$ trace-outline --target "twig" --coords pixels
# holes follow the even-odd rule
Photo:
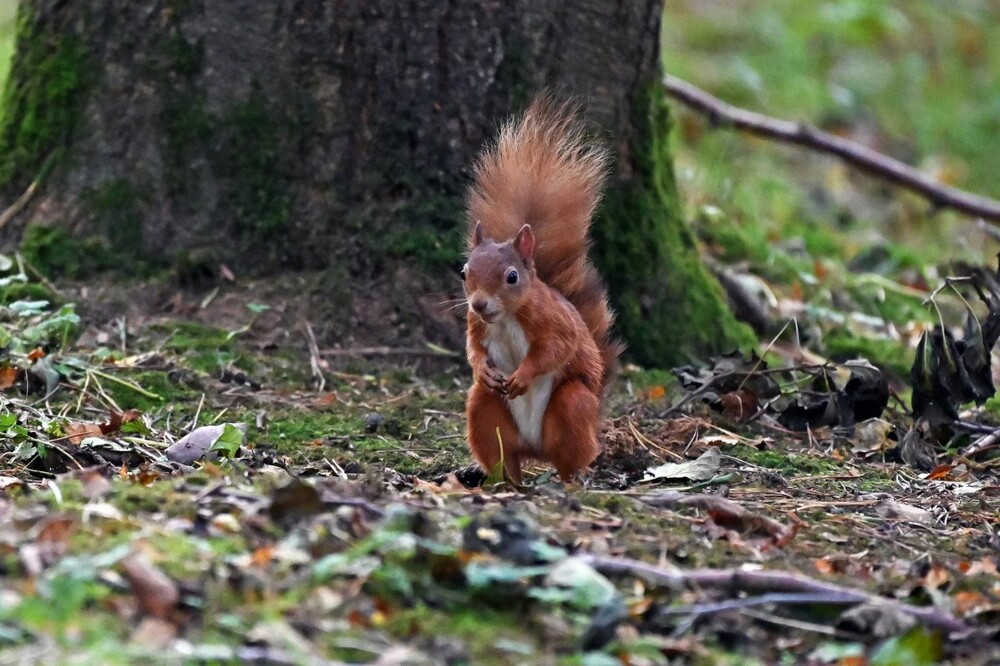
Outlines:
[[[658,611],[658,615],[685,615],[689,614],[700,615],[713,614],[733,610],[740,610],[757,606],[778,604],[782,605],[847,604],[856,603],[853,599],[841,593],[767,593],[757,596],[722,600],[717,602],[693,604],[663,608]]]
[[[26,206],[35,193],[40,182],[37,179],[31,182],[31,183],[18,199],[0,214],[0,228],[2,228]]]
[[[933,608],[914,606],[863,591],[815,580],[799,573],[773,570],[763,571],[732,569],[699,569],[691,570],[669,569],[632,559],[587,555],[582,560],[604,574],[630,574],[675,589],[691,587],[737,590],[752,593],[787,592],[814,593],[831,595],[829,603],[852,604],[866,603],[882,605],[910,616],[928,626],[943,629],[951,633],[968,632],[970,627],[957,618]]]
[[[997,429],[992,432],[978,439],[961,451],[960,455],[966,458],[970,458],[984,451],[997,446],[1000,441],[1000,429]]]
[[[974,194],[942,184],[917,169],[856,142],[836,136],[809,125],[775,118],[730,105],[689,83],[670,75],[664,75],[664,86],[667,94],[688,106],[708,116],[714,124],[729,125],[752,134],[802,146],[837,156],[849,164],[926,198],[937,208],[948,208],[1000,224],[1000,201]]]
[[[310,359],[310,363],[311,373],[316,386],[317,391],[321,392],[325,389],[326,380],[322,370],[319,349],[316,339],[310,324],[308,321],[304,321],[304,327]]]
[[[87,372],[104,379],[117,383],[130,389],[146,397],[157,400],[162,400],[161,396],[145,389],[138,385],[137,383],[108,374],[94,368],[89,368]]]
[[[457,352],[445,349],[435,348],[399,348],[384,346],[374,346],[370,347],[360,347],[337,349],[326,349],[319,352],[320,356],[399,356],[421,356],[444,357],[457,357],[461,355]]]
[[[750,609],[742,609],[742,614],[760,621],[791,628],[835,637],[843,639],[853,638],[851,634],[828,626],[774,615],[766,613],[754,611]]]

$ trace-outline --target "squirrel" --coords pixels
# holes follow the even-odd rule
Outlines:
[[[468,261],[460,272],[467,301],[467,355],[474,380],[466,401],[467,436],[472,454],[488,473],[503,459],[506,478],[519,486],[522,479],[522,463],[531,458],[552,464],[564,482],[569,482],[590,465],[600,451],[597,439],[601,407],[610,371],[623,348],[609,333],[613,320],[604,283],[588,257],[588,228],[600,198],[608,161],[606,150],[587,139],[586,129],[571,106],[543,95],[534,101],[520,119],[514,118],[503,126],[496,141],[480,154],[468,196]]]

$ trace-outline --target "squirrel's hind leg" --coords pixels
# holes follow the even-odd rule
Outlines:
[[[522,480],[520,454],[521,450],[519,431],[502,396],[497,392],[476,382],[470,390],[466,405],[467,427],[467,436],[471,451],[480,465],[488,475],[501,459],[500,444],[497,436],[498,430],[503,444],[504,466],[507,478],[515,484],[520,484]]]
[[[542,439],[542,457],[554,466],[563,482],[570,482],[596,458],[600,450],[597,440],[597,425],[599,421],[600,402],[598,397],[579,380],[568,380],[559,385],[553,393],[548,404],[543,422]]]

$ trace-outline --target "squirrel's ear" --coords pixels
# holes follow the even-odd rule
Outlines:
[[[484,239],[484,235],[483,226],[481,221],[477,221],[473,235],[473,247],[480,245]]]
[[[530,225],[525,223],[520,229],[514,241],[514,247],[526,264],[530,264],[535,250],[535,238]]]

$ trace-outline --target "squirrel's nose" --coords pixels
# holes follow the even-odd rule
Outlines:
[[[488,305],[488,301],[485,299],[475,299],[470,304],[474,311],[480,314],[484,312]]]

